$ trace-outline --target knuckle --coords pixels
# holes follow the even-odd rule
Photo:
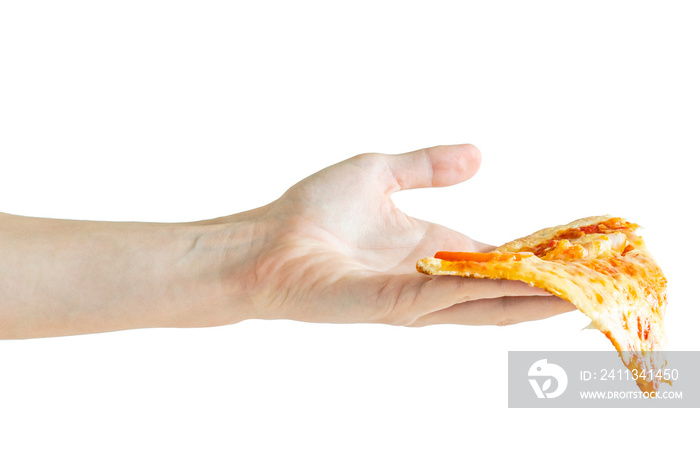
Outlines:
[[[363,168],[375,168],[383,164],[384,157],[382,154],[374,153],[364,153],[356,156],[350,159],[358,165]]]
[[[367,176],[377,180],[381,183],[387,183],[391,184],[396,182],[394,174],[391,167],[390,158],[393,156],[377,153],[364,153],[349,159],[350,164],[357,168],[363,176]]]

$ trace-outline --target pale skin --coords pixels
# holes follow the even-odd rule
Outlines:
[[[35,338],[153,327],[201,327],[231,324],[248,319],[288,319],[309,322],[354,323],[380,323],[405,326],[421,326],[434,324],[503,325],[545,318],[575,309],[571,304],[539,289],[514,281],[427,276],[416,272],[415,262],[440,250],[485,251],[493,248],[447,228],[407,216],[394,206],[390,194],[405,189],[447,186],[467,180],[477,172],[482,157],[472,144],[434,147],[400,155],[362,154],[327,168],[297,183],[276,201],[254,210],[207,221],[180,224],[101,222],[46,219],[0,214],[0,338]]]

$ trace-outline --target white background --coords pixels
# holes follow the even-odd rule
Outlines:
[[[700,324],[695,278],[700,114],[699,15],[692,2],[479,2],[355,2],[131,2],[0,2],[0,211],[23,215],[84,219],[162,221],[199,220],[241,211],[273,201],[290,185],[325,166],[362,152],[399,153],[431,145],[470,142],[481,148],[484,164],[475,178],[456,187],[399,193],[394,201],[409,214],[449,226],[482,241],[498,244],[547,226],[608,212],[644,225],[642,235],[669,278],[668,348],[700,351],[696,330]],[[682,425],[698,418],[694,410],[508,410],[506,384],[507,350],[610,350],[611,345],[598,331],[580,331],[589,321],[579,312],[505,328],[445,326],[413,329],[374,325],[316,325],[284,321],[249,321],[229,327],[189,330],[153,329],[65,338],[0,342],[0,464],[458,464],[513,461],[523,462],[658,461],[676,458],[696,441],[696,430]]]

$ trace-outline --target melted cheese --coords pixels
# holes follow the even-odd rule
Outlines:
[[[626,235],[620,232],[615,232],[606,234],[595,233],[582,236],[578,238],[569,240],[570,239],[553,240],[553,246],[545,251],[545,253],[541,258],[544,260],[571,260],[594,259],[610,257],[615,253],[622,253],[628,244]]]

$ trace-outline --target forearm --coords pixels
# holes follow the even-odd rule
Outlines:
[[[244,289],[230,284],[241,278],[255,248],[252,222],[229,217],[225,223],[167,224],[144,223],[93,222],[32,218],[0,214],[0,338],[21,338],[90,333],[145,327],[188,327],[222,325],[249,318],[251,310],[244,295],[231,291]]]

